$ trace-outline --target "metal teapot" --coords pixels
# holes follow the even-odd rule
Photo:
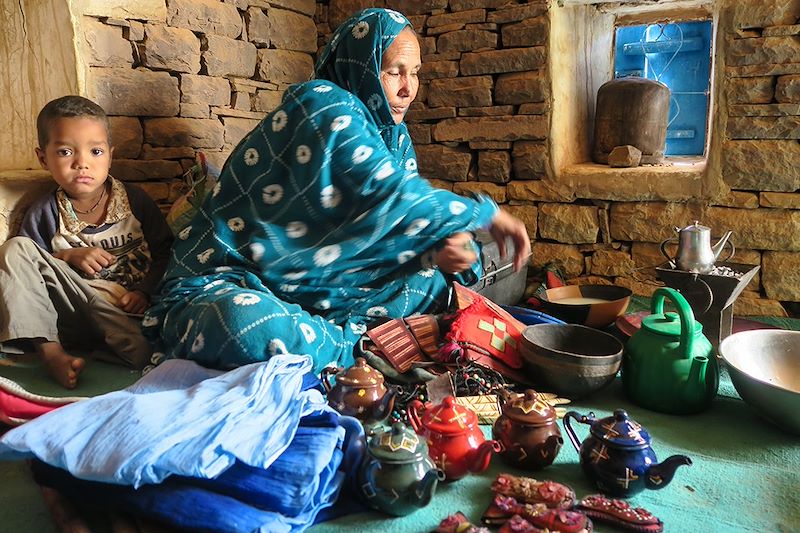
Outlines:
[[[431,461],[426,443],[410,429],[402,423],[396,422],[391,427],[380,430],[371,437],[364,460],[358,472],[358,485],[367,502],[374,508],[391,515],[402,516],[409,514],[429,504],[435,492],[439,481],[445,476]]]
[[[385,419],[392,411],[397,392],[395,388],[391,387],[387,388],[384,384],[384,376],[377,370],[367,364],[365,358],[357,358],[354,365],[347,369],[328,367],[324,369],[321,374],[322,383],[326,391],[329,405],[342,414],[355,417],[362,421],[366,425],[373,425]],[[331,374],[335,374],[336,384],[332,386],[330,378]]]
[[[727,231],[716,244],[711,245],[711,229],[696,222],[682,229],[677,227],[674,228],[678,235],[662,242],[660,248],[663,255],[679,270],[698,273],[706,273],[712,270],[726,244],[730,244],[730,253],[723,261],[730,259],[735,254],[735,249],[730,237],[733,231]],[[677,240],[678,248],[674,258],[669,255],[666,250],[666,245]]]
[[[407,408],[407,414],[410,426],[427,440],[430,456],[438,467],[444,471],[446,480],[458,480],[470,472],[479,473],[484,471],[488,468],[493,452],[498,452],[502,449],[500,443],[494,440],[487,440],[479,426],[475,412],[458,404],[453,396],[446,396],[440,405],[424,404],[418,400],[412,401]]]
[[[646,488],[655,490],[663,488],[669,484],[679,466],[692,464],[691,459],[684,455],[674,455],[659,463],[651,445],[650,434],[639,424],[630,418],[625,410],[619,409],[614,411],[613,416],[597,420],[592,412],[586,416],[572,410],[565,414],[563,422],[566,433],[574,447],[579,453],[582,470],[598,487],[604,494],[625,498],[635,495]],[[590,435],[581,443],[570,424],[570,419],[590,426]]]
[[[626,344],[622,366],[622,380],[625,391],[631,401],[648,409],[671,414],[684,414],[695,413],[707,408],[716,395],[719,381],[719,369],[712,345],[702,332],[702,324],[694,320],[694,315],[686,299],[677,291],[671,288],[659,288],[653,294],[651,301],[651,314],[643,318],[641,329],[635,332]],[[663,311],[665,297],[670,298],[679,313]]]

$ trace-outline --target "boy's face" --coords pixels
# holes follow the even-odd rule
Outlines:
[[[47,146],[35,149],[42,168],[50,172],[55,182],[60,185],[71,198],[88,199],[96,197],[108,176],[113,148],[109,146],[107,130],[102,121],[89,117],[56,118],[50,125]]]

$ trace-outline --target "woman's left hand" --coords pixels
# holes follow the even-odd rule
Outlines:
[[[514,261],[514,270],[519,271],[528,259],[531,253],[531,245],[527,230],[523,222],[507,212],[500,209],[493,219],[489,228],[489,232],[497,243],[501,257],[505,258],[507,254],[506,242],[506,238],[510,238],[513,243],[515,248]]]
[[[460,232],[452,235],[444,240],[444,245],[437,253],[435,257],[435,262],[438,266],[440,270],[448,274],[456,274],[468,269],[477,259],[477,250],[474,244],[471,233],[467,232]]]

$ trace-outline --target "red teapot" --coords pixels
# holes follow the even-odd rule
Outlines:
[[[478,424],[477,415],[471,410],[458,404],[453,396],[446,396],[440,405],[424,404],[418,400],[412,401],[407,408],[407,414],[410,426],[427,440],[430,455],[437,467],[444,472],[446,480],[457,480],[472,472],[477,473],[485,471],[489,465],[493,451],[498,453],[501,449],[500,443],[494,440],[487,440]]]

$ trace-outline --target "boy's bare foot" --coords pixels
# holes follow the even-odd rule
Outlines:
[[[57,342],[41,342],[36,345],[36,349],[50,377],[67,389],[72,389],[76,387],[79,375],[85,366],[85,359],[78,357],[74,357],[66,352],[61,344]]]

